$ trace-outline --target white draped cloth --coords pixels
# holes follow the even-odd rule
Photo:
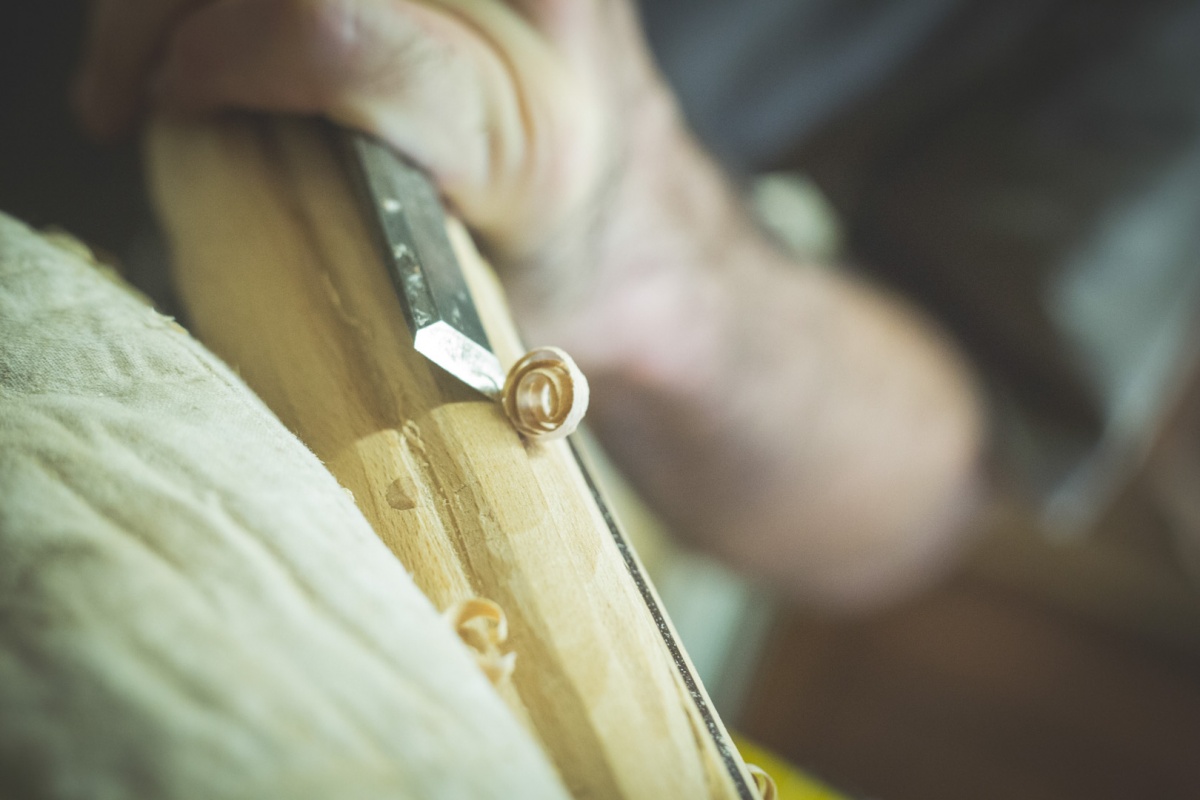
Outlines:
[[[465,649],[324,467],[217,358],[70,243],[44,238],[0,214],[0,795],[27,798],[513,798],[566,797],[552,767],[496,694]]]

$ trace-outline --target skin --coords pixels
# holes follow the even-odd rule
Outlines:
[[[744,570],[768,579],[797,600],[846,610],[885,602],[931,579],[959,550],[980,497],[984,417],[972,374],[952,345],[933,325],[899,301],[840,273],[787,257],[751,222],[734,188],[692,138],[646,49],[633,7],[623,0],[97,0],[73,101],[83,122],[96,136],[114,137],[130,129],[150,104],[175,113],[202,114],[229,107],[318,114],[381,136],[428,169],[449,203],[471,226],[500,272],[528,341],[559,345],[572,354],[594,385],[590,419],[610,453],[675,530]]]

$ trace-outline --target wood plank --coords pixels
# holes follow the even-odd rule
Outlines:
[[[516,714],[532,728],[575,796],[612,798],[737,797],[728,762],[744,775],[740,759],[715,744],[567,447],[563,442],[529,445],[517,436],[496,405],[471,392],[415,352],[396,299],[325,128],[314,121],[240,118],[200,124],[157,123],[148,134],[148,158],[154,196],[173,251],[178,286],[198,336],[234,367],[294,432],[316,453],[353,496],[377,532],[439,609],[476,595],[492,599],[507,613],[517,664],[511,683],[498,687]],[[519,339],[494,291],[478,304],[504,364],[513,361]],[[464,250],[476,289],[499,286],[479,270],[479,258]],[[469,242],[459,231],[453,236],[460,249]]]

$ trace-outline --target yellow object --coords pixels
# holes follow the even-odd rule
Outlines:
[[[775,784],[775,800],[850,800],[847,796],[837,792],[805,774],[770,751],[747,740],[735,733],[732,737],[746,763],[756,765],[771,776]]]

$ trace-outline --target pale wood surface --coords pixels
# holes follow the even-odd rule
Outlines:
[[[602,519],[565,443],[525,445],[496,407],[415,354],[398,303],[324,128],[313,122],[239,119],[189,126],[159,124],[151,131],[148,149],[154,195],[171,244],[179,289],[199,337],[228,361],[331,470],[434,604],[442,609],[476,594],[497,602],[508,616],[517,663],[511,686],[499,687],[515,712],[533,729],[575,796],[605,798],[735,797],[738,792]],[[474,258],[469,265],[481,312],[503,363],[512,363],[520,344],[491,278]]]

